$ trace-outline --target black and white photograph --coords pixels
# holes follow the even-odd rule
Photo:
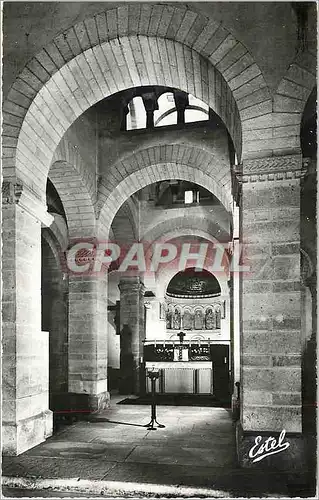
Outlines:
[[[2,97],[1,326],[2,349],[1,354],[1,496],[5,498],[318,498],[317,463],[317,203],[317,1],[133,1],[7,1],[1,2]]]

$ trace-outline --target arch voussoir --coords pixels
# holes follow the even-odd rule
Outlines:
[[[94,233],[94,229],[96,225],[96,220],[94,206],[94,190],[89,178],[85,164],[79,153],[75,149],[64,137],[55,152],[53,160],[49,172],[49,177],[57,190],[65,210],[70,237],[81,236],[90,236]]]
[[[132,86],[153,84],[175,86],[193,94],[207,103],[224,121],[233,139],[238,157],[241,157],[241,112],[237,106],[237,99],[252,94],[259,88],[267,87],[260,70],[247,50],[221,23],[213,21],[187,8],[176,6],[153,5],[149,6],[131,5],[126,10],[121,7],[108,10],[75,25],[56,37],[31,60],[21,73],[10,90],[5,104],[6,114],[4,122],[8,147],[12,149],[4,167],[9,169],[16,168],[18,176],[32,177],[32,173],[28,171],[28,164],[38,162],[29,143],[25,156],[30,161],[25,162],[22,154],[20,136],[17,145],[14,140],[24,128],[28,128],[40,146],[41,140],[51,148],[39,169],[45,178],[52,159],[54,147],[58,144],[67,129],[79,115],[95,103],[111,94]],[[37,182],[38,190],[44,189],[45,181]],[[54,138],[54,145],[43,139]],[[158,17],[161,21],[156,27],[154,23]],[[23,165],[23,173],[18,165]]]
[[[210,159],[211,170],[208,172],[201,170],[201,163],[197,161],[199,151],[187,151],[187,146],[178,145],[179,148],[156,146],[139,151],[110,168],[109,173],[102,179],[98,194],[98,199],[96,207],[99,218],[103,223],[105,227],[109,227],[116,213],[120,207],[132,194],[146,186],[162,180],[176,179],[187,180],[199,184],[212,192],[223,204],[227,211],[231,211],[232,198],[231,193],[230,170],[228,165],[222,169]],[[111,190],[108,186],[108,180],[114,168],[122,175],[120,182]],[[187,163],[183,162],[184,155],[189,158]],[[125,165],[125,170],[121,170],[121,166]],[[205,161],[203,168],[207,169]],[[138,171],[136,165],[141,165]],[[140,162],[143,157],[144,163]],[[227,181],[227,174],[230,179]],[[221,178],[223,182],[219,183]],[[148,163],[144,162],[148,159]]]

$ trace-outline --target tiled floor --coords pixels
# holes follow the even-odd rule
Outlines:
[[[117,405],[118,396],[113,399],[111,408],[88,421],[81,421],[65,428],[43,443],[17,457],[5,457],[3,461],[3,474],[7,476],[53,478],[77,478],[95,480],[138,482],[167,485],[181,485],[211,488],[231,491],[234,496],[252,492],[274,490],[276,481],[270,480],[264,474],[260,478],[250,471],[243,471],[237,467],[236,460],[234,428],[229,411],[223,408],[158,406],[157,411],[158,421],[166,427],[152,432],[143,426],[150,421],[150,407],[139,405]]]

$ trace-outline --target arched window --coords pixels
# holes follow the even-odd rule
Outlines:
[[[174,97],[174,94],[171,92],[166,92],[158,98],[158,109],[154,113],[154,124],[157,128],[157,126],[163,126],[175,124],[177,123],[177,115]]]
[[[129,111],[126,118],[126,129],[129,130],[141,129],[146,128],[146,113],[143,101],[141,95],[133,98],[128,105]]]
[[[202,101],[191,94],[188,95],[189,103],[189,107],[185,111],[185,123],[195,122],[200,121],[204,121],[209,119],[209,106]]]
[[[191,94],[188,95],[189,102],[189,106],[196,107],[198,107],[202,109],[202,111],[208,114],[209,110],[209,106],[202,101]]]
[[[210,118],[208,112],[204,111],[200,108],[192,108],[190,109],[186,109],[185,112],[185,123],[197,122],[200,121],[206,121]]]

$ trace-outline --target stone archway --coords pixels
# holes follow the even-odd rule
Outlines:
[[[98,101],[114,93],[132,86],[156,84],[168,85],[188,91],[209,104],[224,121],[229,130],[238,151],[241,151],[241,142],[240,121],[236,105],[226,82],[215,68],[205,59],[193,50],[187,49],[177,42],[173,42],[174,61],[166,61],[171,72],[170,80],[150,69],[158,64],[153,60],[155,55],[149,60],[142,60],[136,64],[133,58],[145,52],[145,45],[158,43],[155,39],[139,36],[109,41],[97,46],[93,49],[89,49],[72,59],[51,76],[46,72],[46,83],[42,85],[38,79],[40,88],[25,112],[25,108],[21,108],[18,112],[22,119],[16,148],[10,148],[12,167],[16,166],[16,175],[38,192],[42,190],[55,149],[66,131],[79,115]],[[224,102],[226,105],[228,95],[228,109],[217,95],[217,91],[224,95]],[[7,102],[4,108],[8,112],[13,105]],[[201,80],[197,80],[198,71],[202,67]],[[165,43],[160,52],[167,54]],[[111,75],[114,75],[114,85],[111,85]],[[112,50],[118,58],[114,58]],[[30,164],[34,167],[30,171]],[[219,80],[219,86],[215,81]]]
[[[4,106],[4,112],[16,117],[13,131],[11,118],[6,114],[4,135],[15,140],[7,140],[5,153],[8,159],[5,166],[12,169],[16,158],[17,176],[21,174],[28,180],[26,160],[34,160],[39,169],[33,183],[37,187],[48,159],[64,132],[77,117],[98,100],[127,87],[154,83],[174,86],[193,93],[211,106],[224,121],[234,141],[239,158],[241,154],[241,120],[238,109],[242,110],[242,120],[263,114],[265,110],[251,109],[244,113],[247,106],[243,101],[237,110],[236,102],[247,97],[258,89],[264,89],[265,95],[261,97],[262,103],[268,101],[267,86],[260,70],[250,53],[224,26],[190,10],[178,7],[133,5],[108,10],[73,26],[63,34],[59,35],[28,63],[10,90]],[[161,18],[161,29],[155,29],[154,20]],[[10,169],[9,176],[15,173]]]
[[[178,232],[182,232],[183,235],[189,235],[200,236],[205,238],[209,237],[211,241],[227,243],[230,239],[230,235],[227,231],[223,230],[217,222],[194,216],[190,217],[184,216],[186,217],[174,217],[158,224],[153,228],[146,232],[143,236],[144,241],[151,244],[154,241],[165,238],[165,240],[171,239],[178,236]]]
[[[59,35],[30,61],[13,84],[4,103],[3,137],[4,175],[9,180],[20,179],[44,197],[44,184],[54,151],[65,131],[81,113],[104,97],[127,87],[153,83],[174,86],[193,93],[209,104],[224,121],[233,139],[239,159],[241,155],[241,123],[243,124],[244,158],[255,157],[258,150],[264,156],[274,153],[283,154],[283,149],[294,153],[299,144],[295,130],[300,121],[299,108],[307,97],[307,89],[315,78],[315,56],[310,52],[301,55],[290,67],[287,74],[278,87],[276,95],[272,97],[262,74],[250,53],[224,26],[188,9],[169,6],[125,5],[99,14],[73,26],[64,33]],[[161,20],[160,27],[155,29],[154,19]],[[252,133],[257,128],[260,132]]]
[[[93,236],[96,222],[93,203],[81,176],[73,165],[63,160],[57,160],[51,166],[49,172],[49,178],[54,185],[61,199],[65,212],[67,220],[69,237],[76,237],[80,236],[84,237]]]
[[[148,185],[158,181],[173,179],[186,180],[197,184],[204,187],[209,190],[230,210],[231,208],[231,194],[226,181],[225,186],[221,187],[213,176],[206,173],[188,162],[179,161],[165,162],[156,159],[152,160],[147,156],[146,161],[143,152],[146,156],[148,152],[142,151],[139,156],[147,166],[128,175],[123,172],[121,176],[121,180],[118,179],[116,184],[112,186],[112,190],[107,191],[104,187],[100,187],[100,193],[98,205],[100,209],[99,219],[105,228],[109,228],[116,213],[128,197],[137,191]],[[128,165],[141,165],[137,160],[137,155],[133,155],[124,161]]]

